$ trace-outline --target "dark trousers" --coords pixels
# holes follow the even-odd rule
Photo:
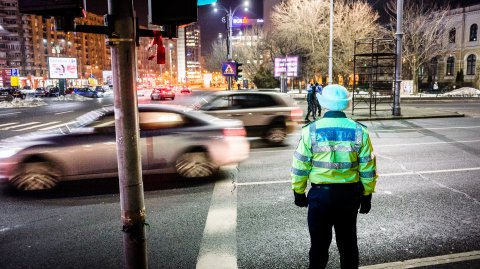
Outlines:
[[[307,113],[305,119],[305,120],[309,120],[309,116],[311,112],[314,120],[316,119],[316,104],[314,99],[315,97],[313,93],[307,93]]]
[[[336,240],[340,256],[341,268],[358,268],[359,262],[359,257],[357,241],[356,220],[360,203],[361,185],[357,184],[331,184],[320,187],[312,186],[308,194],[308,223],[311,240],[311,246],[309,254],[310,262],[310,269],[326,268],[329,256],[329,248],[332,238],[332,226],[335,230]]]

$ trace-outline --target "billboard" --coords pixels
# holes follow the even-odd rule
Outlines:
[[[50,57],[49,57],[48,60],[49,74],[49,78],[52,79],[74,79],[78,78],[77,65],[77,59],[75,58]]]
[[[274,76],[276,77],[280,77],[283,73],[287,77],[297,77],[298,75],[298,69],[299,65],[298,56],[288,56],[290,57],[275,58],[274,71]]]
[[[110,70],[104,70],[102,76],[103,74],[103,82],[104,84],[113,85],[113,72]]]

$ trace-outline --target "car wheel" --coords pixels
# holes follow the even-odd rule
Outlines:
[[[94,98],[98,98],[99,97],[95,94],[91,96]]]
[[[13,101],[13,99],[14,99],[12,95],[8,95],[5,100],[9,102]]]
[[[152,95],[151,98],[152,102],[154,99]]]
[[[176,97],[172,97],[171,100],[173,101],[175,98]]]
[[[177,173],[181,176],[187,178],[193,178],[208,177],[213,175],[218,169],[210,160],[206,152],[189,152],[181,155],[176,161],[175,166]]]
[[[50,163],[46,161],[36,161],[32,162],[26,162],[21,164],[17,170],[16,174],[12,178],[9,183],[18,190],[27,191],[41,190],[50,189],[56,186],[59,180],[61,174],[59,169],[55,167]]]
[[[264,138],[271,144],[274,145],[279,145],[283,143],[286,138],[287,134],[286,128],[284,126],[280,125],[272,125],[267,131]]]

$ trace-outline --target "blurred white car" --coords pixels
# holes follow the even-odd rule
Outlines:
[[[36,190],[53,188],[59,181],[68,180],[118,176],[118,171],[113,106],[89,112],[54,132],[33,133],[0,141],[0,177],[19,190]],[[236,120],[223,120],[185,107],[156,104],[158,105],[139,105],[139,123],[140,131],[139,148],[141,152],[143,174],[166,173],[175,172],[187,178],[212,176],[221,166],[240,163],[249,157],[249,144],[245,136],[245,130],[241,122]]]

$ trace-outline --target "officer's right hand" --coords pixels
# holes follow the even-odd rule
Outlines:
[[[305,194],[297,194],[294,190],[294,195],[295,199],[294,203],[299,207],[307,207],[308,205],[308,200]]]
[[[358,211],[362,214],[368,214],[371,208],[371,204],[372,194],[365,196],[361,196],[360,205],[360,211]]]

